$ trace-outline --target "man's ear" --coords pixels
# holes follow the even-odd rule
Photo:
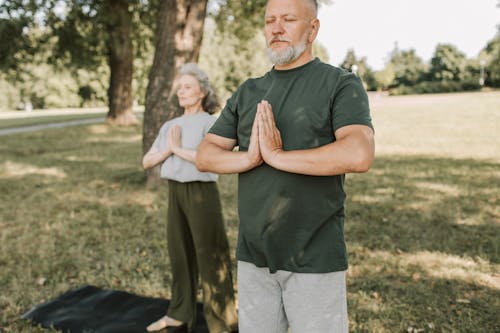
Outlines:
[[[316,38],[320,27],[320,23],[319,19],[316,18],[311,21],[311,30],[309,34],[308,39],[309,43],[313,43]]]

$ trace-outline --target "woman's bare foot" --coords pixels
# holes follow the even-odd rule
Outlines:
[[[166,315],[151,324],[147,327],[147,331],[149,332],[158,331],[163,329],[168,326],[172,326],[177,327],[175,326],[180,326],[184,323]]]

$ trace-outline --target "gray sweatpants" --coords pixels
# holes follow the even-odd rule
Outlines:
[[[309,273],[296,273],[285,271],[270,273],[268,268],[260,268],[248,262],[238,261],[239,332],[244,333],[286,333],[289,326],[292,333],[348,333],[348,326],[345,271],[315,274]]]

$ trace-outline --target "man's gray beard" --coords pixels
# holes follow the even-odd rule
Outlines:
[[[293,46],[289,46],[285,49],[281,51],[276,51],[269,47],[266,48],[266,52],[269,59],[273,64],[278,65],[284,65],[290,63],[296,59],[304,52],[306,48],[306,42],[302,42],[297,45]]]

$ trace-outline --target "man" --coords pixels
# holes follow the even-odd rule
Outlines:
[[[313,0],[269,0],[266,7],[265,28],[268,56],[276,66],[262,78],[246,80],[228,101],[220,116],[199,147],[196,164],[200,170],[221,173],[239,173],[239,213],[240,223],[237,249],[238,269],[239,326],[241,333],[285,333],[290,326],[292,333],[348,332],[345,274],[347,261],[343,232],[345,193],[343,187],[345,173],[368,171],[374,158],[374,139],[366,92],[355,75],[326,64],[312,57],[312,44],[317,35],[320,24],[317,18],[317,3]],[[239,151],[233,151],[234,146],[239,146]]]

